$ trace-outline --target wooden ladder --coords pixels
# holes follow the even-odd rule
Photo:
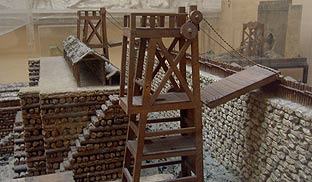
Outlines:
[[[128,129],[125,156],[123,168],[123,181],[140,182],[141,169],[180,164],[181,166],[181,172],[178,178],[168,181],[189,182],[193,181],[199,182],[203,182],[203,170],[201,106],[200,99],[199,64],[198,37],[199,24],[202,19],[202,14],[198,11],[196,6],[190,6],[189,20],[184,7],[179,7],[179,13],[133,13],[124,17],[124,28],[122,58],[121,80],[120,89],[120,104],[123,109],[129,116]],[[150,132],[146,131],[147,124],[164,123],[179,122],[179,128],[168,130]],[[149,114],[153,112],[160,112],[163,111],[178,111],[178,117],[150,119]],[[190,64],[192,71],[191,79],[192,85],[190,88],[186,78],[186,51],[190,48],[192,60]],[[162,69],[165,73],[157,87],[152,89],[156,76]],[[142,165],[142,161],[163,159],[165,158],[174,158],[179,160],[167,160],[166,162],[150,163]],[[164,44],[162,38],[172,38],[172,41],[168,49]],[[172,87],[167,91],[163,91],[167,82]],[[178,50],[178,55],[174,56],[170,53],[174,49]],[[139,42],[138,51],[138,55],[135,46],[135,42]],[[129,49],[129,59],[127,59],[127,49]],[[141,22],[139,26],[136,23]]]

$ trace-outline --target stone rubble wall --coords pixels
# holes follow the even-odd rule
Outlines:
[[[20,110],[20,101],[18,96],[18,92],[20,88],[27,86],[27,84],[25,83],[13,83],[11,84],[0,84],[0,139],[10,134],[13,130],[13,125],[15,120],[15,116],[17,111]]]
[[[40,60],[38,59],[30,59],[29,61],[28,59],[28,64],[29,80],[29,86],[37,86],[39,82],[40,76]]]
[[[14,178],[19,178],[26,177],[28,173],[27,174],[26,155],[25,151],[24,132],[24,128],[21,111],[18,111],[16,115],[13,132],[14,138],[14,170],[15,174]]]
[[[311,147],[312,137],[311,133],[312,115],[311,109],[292,102],[268,96],[260,91],[256,91],[242,96],[236,99],[211,110],[203,105],[204,138],[205,144],[215,158],[228,168],[233,170],[241,177],[242,181],[307,181],[312,179],[312,149]]]
[[[204,143],[204,157],[208,152],[224,166],[235,174],[243,181],[307,181],[312,179],[312,116],[311,107],[305,107],[290,101],[274,97],[257,90],[226,103],[214,109],[210,109],[204,104],[202,108],[203,133]],[[207,74],[202,70],[200,81],[202,86],[206,85],[219,79],[217,76]],[[150,126],[149,129],[153,130],[171,127],[172,128],[178,127],[176,122],[171,125],[159,126]],[[207,164],[205,162],[205,179],[209,173]],[[163,114],[161,113],[156,117],[168,117],[168,113]],[[160,82],[161,75],[153,84]],[[176,115],[176,112],[172,112],[171,115]],[[173,171],[179,170],[176,166]],[[173,169],[167,168],[168,172]],[[188,74],[188,81],[191,75]]]
[[[14,83],[10,84],[0,84],[0,157],[5,156],[12,155],[14,151],[13,134],[13,129],[15,118],[15,116],[18,110],[20,110],[20,101],[17,95],[20,88],[27,86],[27,84],[25,83]]]
[[[44,141],[43,136],[42,121],[40,116],[40,112],[39,93],[36,89],[32,90],[26,90],[28,91],[22,90],[19,94],[21,101],[21,105],[22,119],[24,127],[24,138],[25,146],[26,162],[28,174],[30,176],[35,176],[42,175],[46,174],[46,158],[44,148]]]
[[[49,94],[40,94],[40,111],[41,115],[44,141],[44,148],[46,156],[47,169],[47,173],[53,173],[60,168],[60,165],[70,150],[70,146],[74,146],[79,134],[82,134],[83,130],[88,124],[92,114],[95,114],[96,109],[100,108],[110,94],[114,94],[114,91],[94,90],[91,91],[73,92]]]
[[[66,170],[72,169],[74,173],[74,177],[75,181],[107,181],[114,180],[121,177],[122,169],[122,165],[124,157],[125,143],[126,138],[128,117],[119,105],[119,99],[118,95],[109,95],[104,104],[101,105],[100,109],[96,110],[96,114],[91,116],[91,120],[88,126],[83,130],[83,134],[79,135],[75,142],[75,146],[71,148],[67,159],[65,159],[63,165]]]

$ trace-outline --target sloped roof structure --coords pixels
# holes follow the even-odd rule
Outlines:
[[[77,38],[71,35],[68,37],[62,42],[64,50],[66,53],[67,57],[71,60],[72,64],[75,64],[82,60],[85,57],[89,55],[92,55],[101,59],[108,62],[110,61],[103,56],[98,53],[94,50],[90,48],[85,44],[82,42]]]

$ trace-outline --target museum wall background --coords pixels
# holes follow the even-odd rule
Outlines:
[[[75,33],[75,9],[63,9],[66,5],[63,0],[49,1],[50,0],[39,1],[33,0],[33,7],[38,8],[33,11],[35,13],[34,30],[33,37],[29,32],[30,26],[24,26],[13,31],[0,36],[0,83],[27,81],[27,61],[28,57],[46,56],[59,54],[58,50],[61,46],[61,42],[67,35]],[[259,0],[224,0],[220,1],[216,0],[196,0],[196,3],[200,5],[199,7],[210,21],[227,41],[238,49],[241,41],[242,24],[251,21],[257,21]],[[122,22],[118,7],[118,2],[122,8],[129,6],[130,9],[142,8],[147,9],[153,8],[156,11],[175,11],[175,6],[191,4],[195,2],[189,0],[183,1],[167,1],[169,0],[150,1],[144,0],[140,1],[132,1],[131,5],[127,0],[113,1],[110,2],[105,0],[96,1],[92,0],[81,2],[77,0],[71,0],[67,2],[73,7],[79,8],[88,7],[94,7],[100,4],[114,4],[107,6],[114,8],[110,11]],[[302,4],[303,6],[302,12],[301,33],[299,38],[301,42],[294,42],[293,44],[299,45],[297,51],[302,56],[307,57],[311,65],[312,59],[312,55],[310,47],[312,46],[312,22],[310,21],[312,4],[311,0],[293,0],[293,5]],[[202,54],[212,49],[217,54],[223,52],[222,48],[207,37],[202,36],[200,44]],[[108,22],[108,34],[110,40],[121,40],[121,32],[114,26]],[[120,48],[112,48],[110,52],[112,62],[118,66],[120,65]],[[295,78],[299,79],[301,75],[301,70],[283,70],[282,73],[289,75]],[[62,9],[56,14],[50,13],[54,7]],[[312,79],[309,79],[309,83],[312,84]],[[293,47],[288,50],[294,51]],[[310,76],[312,73],[312,69],[310,69]],[[65,19],[61,19],[64,14]],[[8,0],[2,0],[3,2]]]

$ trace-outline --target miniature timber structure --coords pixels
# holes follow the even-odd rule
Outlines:
[[[262,57],[264,53],[264,24],[257,22],[248,22],[250,23],[243,24],[243,29],[242,40],[240,50],[244,56],[257,56]]]
[[[91,49],[83,43],[78,39],[73,36],[69,36],[66,40],[63,41],[64,55],[65,60],[69,65],[77,82],[77,86],[81,86],[81,80],[80,75],[83,69],[88,69],[87,73],[88,72],[94,73],[103,85],[109,84],[110,85],[119,83],[119,70],[110,63],[108,59],[96,52],[95,50]]]
[[[203,182],[203,153],[201,111],[199,76],[198,28],[202,18],[202,14],[198,11],[196,6],[191,6],[190,9],[189,19],[184,7],[179,8],[179,13],[175,14],[157,13],[133,13],[124,17],[124,28],[122,58],[122,65],[120,91],[120,104],[124,111],[129,115],[129,120],[123,174],[123,181],[128,181],[139,182],[142,168],[150,168],[177,164],[181,164],[181,173],[180,178],[171,181],[190,181]],[[146,132],[146,125],[153,123],[165,123],[175,121],[180,121],[180,129],[151,132]],[[170,111],[171,110],[179,110],[180,117],[173,118],[149,119],[148,114],[152,112]],[[191,62],[192,72],[192,88],[189,88],[186,78],[186,51],[190,47],[192,58]],[[164,77],[155,90],[150,89],[155,75],[160,71],[160,67],[164,69],[165,73]],[[142,161],[147,160],[155,160],[173,157],[177,157],[181,160],[170,161],[146,165],[142,165]],[[162,38],[174,38],[169,48],[165,47]],[[135,49],[135,39],[139,38],[139,49],[137,60]],[[169,92],[162,92],[168,80],[172,87]],[[178,56],[174,57],[170,52],[174,49],[178,43]],[[128,64],[126,59],[128,38],[129,40],[129,51],[130,55]],[[155,55],[159,61],[157,67],[153,70]],[[147,49],[147,61],[143,60]],[[127,78],[127,93],[125,93],[125,88]],[[141,24],[137,25],[138,20],[141,20]],[[134,160],[132,164],[132,156]]]
[[[120,46],[122,42],[108,42],[107,36],[106,19],[106,12],[105,8],[100,8],[100,10],[82,10],[77,12],[78,19],[77,20],[77,38],[79,39],[89,47],[93,49],[102,49],[102,55],[109,59],[109,52],[108,48],[111,47]],[[83,24],[82,35],[81,32],[81,26],[82,22]]]
[[[244,56],[250,57],[254,57],[252,60],[258,64],[269,67],[275,69],[289,69],[300,68],[303,70],[302,75],[302,82],[306,84],[308,80],[308,76],[309,66],[306,58],[302,57],[288,58],[270,58],[264,57],[265,42],[264,37],[264,24],[257,22],[250,22],[243,25],[242,36],[242,41],[239,50]],[[227,64],[236,63],[240,65],[245,65],[241,59],[232,58],[234,59],[226,60]],[[272,46],[274,45],[269,45]]]

